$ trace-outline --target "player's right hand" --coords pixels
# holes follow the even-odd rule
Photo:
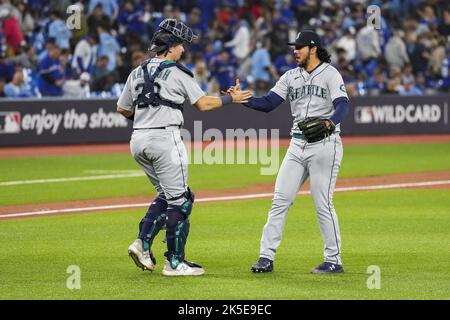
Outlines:
[[[227,94],[229,95],[233,92],[241,91],[240,82],[239,78],[237,78],[236,81],[235,85],[230,87],[226,92],[222,91],[221,93],[223,94]]]
[[[250,98],[254,95],[248,90],[241,91],[239,87],[239,90],[232,90],[230,93],[233,103],[247,103],[249,98]]]

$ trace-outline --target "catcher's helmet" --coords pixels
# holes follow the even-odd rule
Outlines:
[[[167,51],[175,45],[183,43],[189,43],[193,40],[198,38],[192,31],[192,30],[183,23],[179,22],[175,19],[164,19],[159,25],[159,29],[154,35],[151,42],[151,46],[149,50],[159,53],[160,52]]]

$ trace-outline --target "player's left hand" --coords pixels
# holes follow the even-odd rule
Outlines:
[[[301,122],[298,126],[302,133],[305,137],[308,142],[311,143],[319,141],[324,139],[329,136],[333,133],[335,129],[335,125],[330,119],[312,118],[308,118]]]

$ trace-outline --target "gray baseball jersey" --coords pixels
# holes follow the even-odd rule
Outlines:
[[[142,67],[140,66],[131,72],[117,105],[122,108],[130,111],[135,110],[134,125],[134,131],[131,138],[130,147],[133,157],[142,168],[158,193],[164,195],[169,204],[180,205],[184,202],[185,198],[177,198],[187,190],[188,170],[188,160],[186,150],[181,138],[179,127],[184,121],[182,112],[178,109],[160,105],[141,108],[136,108],[132,105],[142,90],[142,86],[145,82]],[[183,104],[187,98],[191,104],[195,104],[199,99],[205,95],[194,79],[175,66],[163,70],[155,80],[155,92],[159,93],[161,98],[177,104]],[[150,75],[155,72],[162,60],[153,57],[147,67]]]
[[[341,240],[338,219],[333,204],[333,194],[343,154],[342,142],[339,133],[341,128],[338,124],[334,133],[323,141],[309,143],[303,138],[293,137],[277,176],[273,200],[263,232],[260,244],[260,255],[273,261],[278,247],[281,242],[282,234],[288,211],[295,199],[301,187],[309,176],[311,192],[316,208],[320,229],[324,243],[324,261],[342,265],[341,254]],[[301,134],[297,124],[308,117],[330,118],[334,113],[333,100],[340,97],[348,98],[342,77],[334,67],[327,63],[322,63],[310,73],[299,67],[286,72],[271,90],[281,97],[290,102],[293,120],[292,134]]]
[[[298,123],[309,117],[315,117],[330,118],[334,111],[333,102],[336,98],[343,97],[348,98],[342,77],[336,68],[327,63],[322,63],[310,73],[299,67],[290,70],[283,74],[277,83],[271,90],[281,97],[290,102],[292,116],[294,117],[292,133],[300,133]],[[338,123],[335,132],[340,132],[340,126]]]
[[[177,104],[183,104],[187,98],[191,104],[195,104],[205,94],[194,79],[176,67],[164,69],[155,81],[155,89],[159,90],[158,92],[161,98]],[[150,106],[147,108],[135,108],[134,128],[138,129],[159,127],[163,127],[171,125],[183,125],[184,119],[181,111],[177,109],[164,106]],[[134,108],[133,103],[141,92],[142,88],[141,86],[144,82],[144,74],[141,65],[131,72],[128,78],[123,91],[118,101],[118,106],[126,110],[132,111]],[[153,58],[147,66],[150,75],[153,73],[162,61],[157,58]]]

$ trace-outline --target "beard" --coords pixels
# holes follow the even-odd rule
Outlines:
[[[308,63],[310,59],[310,57],[309,52],[307,56],[302,62],[301,60],[298,64],[298,66],[301,68],[305,69],[308,64]]]
[[[305,69],[308,64],[310,56],[311,56],[310,51],[312,49],[308,49],[308,54],[304,60],[299,62],[298,65],[301,68]]]

